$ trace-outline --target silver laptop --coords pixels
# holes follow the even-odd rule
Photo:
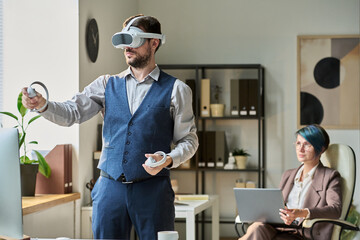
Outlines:
[[[23,238],[22,220],[22,201],[21,190],[20,167],[18,139],[18,131],[14,128],[8,129],[0,128],[0,235],[12,238],[21,239]]]
[[[280,217],[279,213],[279,209],[284,207],[284,202],[282,194],[280,189],[272,189],[250,188],[234,188],[234,190],[240,221],[245,222],[252,222],[259,221],[257,222],[279,223],[283,223]]]

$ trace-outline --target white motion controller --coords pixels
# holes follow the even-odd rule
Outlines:
[[[157,167],[165,163],[166,159],[166,155],[167,156],[164,152],[160,151],[158,151],[154,153],[162,156],[164,157],[159,161],[156,161],[154,158],[150,157],[145,161],[145,165],[151,167]]]
[[[42,108],[38,109],[31,109],[32,112],[40,112],[46,108],[48,104],[49,95],[48,91],[46,87],[42,82],[36,81],[32,83],[31,83],[29,87],[27,89],[27,93],[28,91],[29,98],[34,98],[37,94],[36,90],[31,86],[36,84],[42,86],[46,93],[46,103]]]

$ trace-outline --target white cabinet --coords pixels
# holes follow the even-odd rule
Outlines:
[[[82,207],[81,210],[81,238],[84,239],[91,239],[93,238],[92,225],[92,207],[88,206],[86,207]]]

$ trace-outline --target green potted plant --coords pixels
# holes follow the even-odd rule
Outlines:
[[[33,117],[28,121],[26,121],[29,110],[24,107],[22,103],[22,93],[19,93],[17,100],[17,107],[20,117],[18,117],[14,114],[9,112],[0,112],[0,113],[8,116],[16,120],[17,124],[13,128],[17,128],[19,132],[19,149],[21,149],[20,164],[21,162],[21,170],[22,192],[23,196],[34,196],[35,192],[35,187],[37,171],[46,177],[49,178],[51,174],[51,170],[45,159],[42,154],[35,150],[34,151],[38,159],[30,159],[28,145],[37,144],[39,143],[37,141],[33,141],[27,142],[27,130],[30,124],[42,116],[38,115]]]
[[[232,152],[233,155],[236,161],[237,167],[239,169],[246,169],[247,159],[250,155],[251,156],[245,149],[241,148],[235,148]]]
[[[213,90],[215,103],[211,104],[210,103],[211,115],[213,117],[223,117],[224,115],[224,111],[225,105],[220,103],[220,98],[222,90],[222,89],[220,86],[216,85]]]
[[[356,207],[352,204],[351,206],[347,217],[346,220],[347,221],[357,226],[360,226],[360,214],[356,209]],[[341,235],[340,239],[343,240],[350,240],[355,239],[355,235],[358,233],[355,231],[354,231],[344,229],[341,233]]]

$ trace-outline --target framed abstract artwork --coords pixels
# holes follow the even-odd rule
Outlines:
[[[311,124],[319,124],[328,129],[359,129],[360,121],[360,35],[343,35],[327,36],[298,36],[297,43],[297,53],[298,83],[297,87],[298,117],[298,128]]]

